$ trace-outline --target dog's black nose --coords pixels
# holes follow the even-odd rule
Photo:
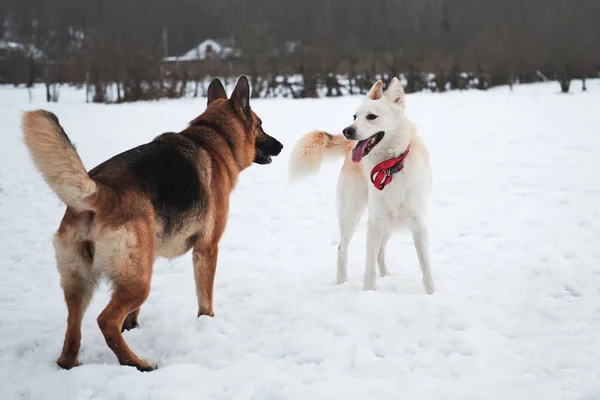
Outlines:
[[[354,127],[350,126],[346,128],[343,131],[344,136],[348,139],[350,139],[355,136],[356,130]]]

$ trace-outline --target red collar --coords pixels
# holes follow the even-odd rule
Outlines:
[[[378,164],[372,169],[370,177],[372,182],[376,189],[383,190],[392,180],[392,176],[396,173],[401,171],[404,167],[403,163],[409,153],[410,149],[410,142],[405,152],[398,157],[387,160],[382,162]]]

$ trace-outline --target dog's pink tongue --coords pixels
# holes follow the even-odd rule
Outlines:
[[[353,149],[352,152],[352,161],[356,163],[360,162],[364,155],[364,152],[366,147],[368,143],[368,140],[362,140],[364,141],[359,141]]]

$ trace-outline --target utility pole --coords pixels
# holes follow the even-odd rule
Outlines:
[[[168,29],[166,25],[163,25],[162,36],[163,56],[164,57],[168,57]]]
[[[160,63],[161,86],[165,85],[164,78],[165,73],[164,68],[164,58],[168,57],[168,30],[166,25],[163,25],[162,36],[163,59]]]

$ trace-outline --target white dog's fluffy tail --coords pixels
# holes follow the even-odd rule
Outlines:
[[[345,157],[353,148],[356,142],[345,139],[343,135],[334,135],[321,131],[315,131],[304,136],[297,142],[291,153],[289,164],[289,176],[291,181],[311,175],[316,174],[320,168],[322,161],[326,158],[330,158]]]

